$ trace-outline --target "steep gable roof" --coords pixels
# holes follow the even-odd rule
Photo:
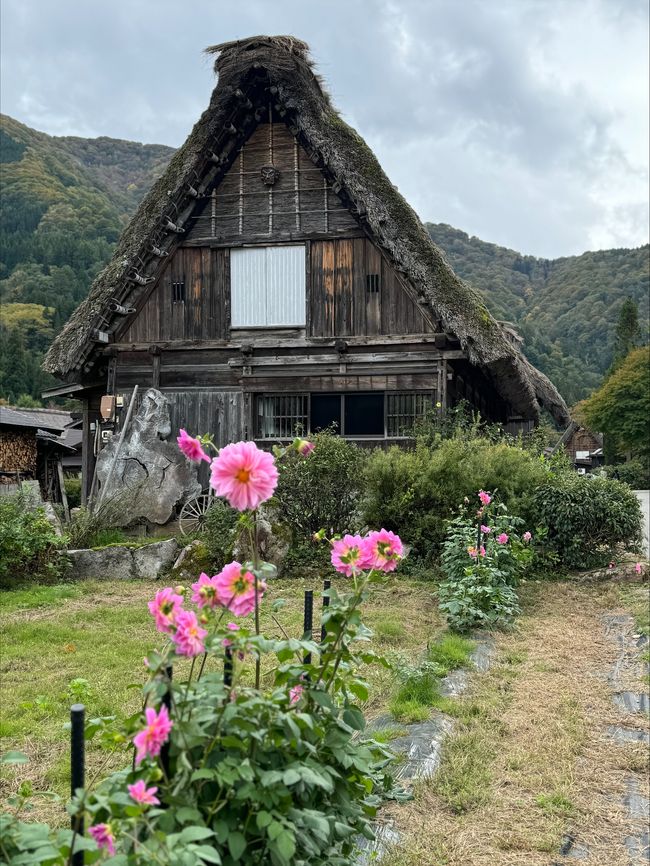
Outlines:
[[[94,282],[90,292],[53,343],[45,359],[44,369],[65,378],[92,361],[95,329],[112,329],[110,306],[116,302],[131,306],[139,290],[154,278],[166,254],[177,244],[183,224],[196,205],[196,194],[214,186],[225,173],[241,145],[259,120],[259,109],[246,95],[261,86],[272,97],[285,121],[315,162],[333,180],[333,188],[372,239],[383,249],[445,330],[456,335],[471,362],[481,367],[514,410],[528,418],[538,418],[541,403],[560,424],[569,423],[568,408],[550,381],[530,364],[491,315],[478,293],[457,277],[411,207],[398,192],[361,136],[339,117],[313,68],[307,44],[291,36],[259,36],[215,46],[207,51],[216,55],[215,70],[219,78],[209,105],[161,178],[153,186],[122,236],[112,260]]]

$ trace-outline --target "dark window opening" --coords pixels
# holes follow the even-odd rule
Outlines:
[[[341,395],[337,394],[312,394],[311,399],[310,428],[311,432],[317,432],[324,429],[329,428],[333,425],[336,432],[341,434]]]
[[[185,302],[185,285],[184,281],[173,281],[172,284],[172,294],[173,302]]]
[[[366,274],[366,285],[368,293],[379,293],[380,281],[379,274]]]
[[[345,407],[344,430],[346,436],[373,436],[384,435],[384,393],[362,393],[358,394],[345,394]]]
[[[288,439],[298,435],[305,435],[307,428],[307,408],[309,399],[307,394],[258,395],[256,402],[256,417],[255,432],[257,438],[271,438]]]

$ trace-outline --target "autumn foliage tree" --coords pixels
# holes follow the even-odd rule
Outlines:
[[[591,429],[601,431],[605,436],[611,450],[620,456],[650,459],[650,346],[643,346],[630,352],[618,367],[592,395],[580,405],[580,414]]]

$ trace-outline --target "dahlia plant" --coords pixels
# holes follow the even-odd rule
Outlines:
[[[523,523],[521,519],[508,514],[506,506],[496,500],[493,493],[480,489],[475,505],[467,497],[456,518],[449,521],[443,546],[441,561],[446,580],[439,585],[439,605],[451,626],[460,631],[475,627],[488,627],[510,623],[520,610],[516,588],[518,579],[532,558],[531,534],[528,530],[520,536],[519,529]]]
[[[256,541],[257,508],[273,494],[277,480],[276,456],[260,450],[251,441],[224,446],[211,462],[211,485],[239,512],[242,529],[250,533],[253,561],[228,563],[218,575],[200,574],[190,588],[166,586],[148,605],[164,644],[145,658],[150,677],[144,688],[143,710],[125,722],[121,733],[130,750],[123,767],[92,790],[79,790],[68,808],[72,815],[85,821],[86,835],[65,836],[55,863],[71,862],[72,850],[86,849],[86,862],[114,864],[156,864],[246,866],[344,866],[351,863],[360,837],[372,838],[371,821],[382,798],[395,795],[386,768],[392,757],[385,747],[362,735],[365,723],[360,705],[368,698],[368,686],[358,670],[365,663],[384,662],[367,648],[370,632],[361,621],[360,608],[371,584],[395,569],[403,554],[400,538],[385,530],[330,540],[332,565],[346,579],[344,592],[328,589],[329,606],[323,609],[324,638],[316,642],[310,633],[298,638],[288,636],[276,618],[283,638],[262,635],[259,613],[275,568],[259,559]],[[202,461],[210,442],[180,433],[179,446],[190,460]],[[311,442],[296,439],[292,448],[309,460]],[[23,838],[14,820],[4,837]]]

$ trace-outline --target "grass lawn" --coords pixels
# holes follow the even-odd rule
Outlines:
[[[21,782],[29,782],[35,791],[53,790],[64,797],[68,795],[69,769],[68,734],[63,730],[71,704],[80,699],[86,706],[89,717],[115,714],[123,717],[137,710],[141,699],[138,687],[146,678],[142,656],[161,641],[145,604],[162,585],[158,582],[85,581],[76,583],[18,589],[0,592],[1,670],[3,697],[0,710],[0,751],[18,749],[29,755],[30,764],[1,768],[0,793],[3,801],[16,791]],[[363,619],[375,630],[374,648],[404,665],[416,664],[444,629],[430,584],[393,576],[383,585],[375,585]],[[301,636],[303,590],[315,589],[315,627],[318,621],[318,591],[323,587],[315,582],[290,579],[273,581],[262,606],[262,626],[265,633],[281,637],[280,629],[270,617],[271,602],[284,597],[287,603],[276,616],[289,636]],[[372,694],[365,708],[367,716],[378,715],[394,697],[397,688],[393,674],[378,665],[367,669]],[[64,819],[60,805],[40,798],[32,817],[57,823]],[[88,775],[103,766],[106,755],[91,743],[88,750]]]

